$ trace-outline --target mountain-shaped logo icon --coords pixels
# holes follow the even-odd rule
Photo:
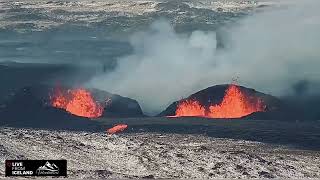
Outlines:
[[[53,174],[57,174],[59,173],[59,169],[54,163],[50,163],[48,160],[45,164],[46,165],[40,166],[37,170],[37,174],[47,174],[45,175]]]

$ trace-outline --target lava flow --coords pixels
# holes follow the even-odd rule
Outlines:
[[[84,89],[75,89],[69,90],[66,92],[62,92],[62,90],[58,89],[56,89],[54,94],[51,98],[52,103],[51,101],[52,106],[59,108],[64,109],[72,114],[79,116],[91,118],[96,118],[101,116],[103,112],[103,108],[99,103],[95,102],[90,92]]]
[[[121,132],[125,130],[126,128],[127,130],[128,125],[124,124],[119,124],[117,125],[116,125],[113,127],[107,130],[108,135],[109,134],[113,134]]]
[[[254,112],[265,111],[265,106],[261,98],[251,96],[247,95],[243,92],[241,90],[236,84],[231,84],[226,91],[221,103],[216,105],[210,105],[206,112],[206,108],[201,105],[199,101],[193,100],[188,100],[180,102],[176,110],[176,115],[170,117],[193,116],[213,118],[239,118],[250,114]]]

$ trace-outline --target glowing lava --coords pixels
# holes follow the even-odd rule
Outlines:
[[[242,92],[240,88],[237,85],[231,84],[226,91],[225,95],[222,101],[219,105],[212,105],[209,107],[209,111],[208,116],[214,118],[239,118],[250,114],[254,112],[264,111],[265,107],[261,99],[257,97],[253,97],[249,96]]]
[[[205,113],[205,109],[198,101],[190,100],[187,100],[180,102],[177,107],[176,111],[176,115],[173,117],[188,116],[198,116],[202,117],[207,115]]]
[[[265,111],[265,106],[261,98],[253,96],[250,96],[241,91],[241,89],[236,84],[231,84],[226,91],[223,99],[221,103],[216,105],[210,105],[207,111],[205,107],[201,105],[199,101],[193,100],[186,100],[179,103],[176,110],[176,115],[170,117],[193,116],[213,118],[239,118],[250,114],[254,112]]]
[[[95,102],[90,92],[84,89],[75,89],[69,90],[65,93],[63,92],[59,89],[57,89],[51,99],[52,106],[59,108],[64,109],[72,114],[79,116],[91,118],[96,118],[101,116],[103,112],[103,108],[99,103]]]
[[[113,134],[121,132],[125,130],[126,128],[127,130],[128,125],[124,124],[119,124],[117,125],[116,125],[113,127],[107,130],[108,135],[109,134]]]

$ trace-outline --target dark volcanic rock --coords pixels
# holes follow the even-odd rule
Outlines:
[[[130,98],[119,96],[121,95],[112,94],[108,92],[95,89],[90,90],[95,98],[100,102],[105,104],[105,108],[103,115],[103,117],[143,117],[144,115],[141,108],[139,104],[136,100]]]
[[[90,119],[76,116],[62,109],[52,107],[50,97],[54,95],[54,87],[43,85],[39,85],[37,86],[30,86],[14,91],[5,97],[5,101],[0,104],[0,117],[1,115],[0,125],[12,126],[13,127],[34,127],[56,129],[82,129],[84,130],[97,129],[98,123]],[[106,103],[103,117],[133,117],[144,116],[140,107],[137,101],[117,95],[98,90],[90,90],[96,100],[102,104],[105,103],[105,99],[112,99]]]
[[[196,100],[200,102],[203,106],[208,107],[211,105],[221,103],[225,94],[225,92],[229,86],[229,84],[224,84],[222,85],[218,85],[210,87],[195,93],[184,99],[182,100]],[[263,113],[263,115],[269,112],[273,112],[278,111],[284,108],[284,106],[282,102],[277,98],[257,91],[253,89],[244,87],[243,86],[239,86],[242,92],[252,97],[260,97],[266,106],[266,108],[267,112],[260,112],[260,114],[256,114],[256,116],[251,116],[254,117],[260,117]],[[177,102],[172,103],[168,108],[159,114],[159,116],[170,116],[175,115],[175,112],[179,101],[175,101]],[[265,117],[269,117],[266,114]]]
[[[273,111],[265,112],[257,112],[250,115],[245,118],[258,119],[279,119],[295,121],[310,121],[319,120],[320,118],[320,114],[318,106],[320,103],[320,97],[319,95],[315,95],[313,96],[309,96],[297,97],[299,96],[283,97],[281,98],[282,102],[282,107]]]

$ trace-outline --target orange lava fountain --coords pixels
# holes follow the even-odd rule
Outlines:
[[[179,103],[176,110],[176,115],[170,117],[193,116],[213,118],[239,118],[250,114],[254,112],[265,111],[265,106],[261,98],[246,95],[237,85],[231,84],[226,91],[225,95],[221,103],[216,105],[210,105],[207,111],[198,101],[194,100],[186,100]]]
[[[261,99],[257,97],[252,97],[248,96],[242,92],[240,88],[237,85],[231,84],[226,91],[226,93],[222,101],[219,105],[212,105],[209,107],[209,111],[208,116],[214,118],[239,118],[250,114],[254,112],[265,111],[265,107]]]
[[[103,112],[103,108],[99,103],[95,102],[90,92],[84,89],[76,89],[68,90],[67,93],[63,93],[60,89],[57,89],[54,95],[51,99],[52,106],[59,108],[64,109],[72,114],[79,116],[91,118],[96,118],[101,116]]]
[[[176,115],[172,117],[189,116],[197,116],[202,117],[206,116],[205,113],[205,108],[197,101],[190,100],[187,100],[180,102],[178,106],[177,105],[176,114]]]

